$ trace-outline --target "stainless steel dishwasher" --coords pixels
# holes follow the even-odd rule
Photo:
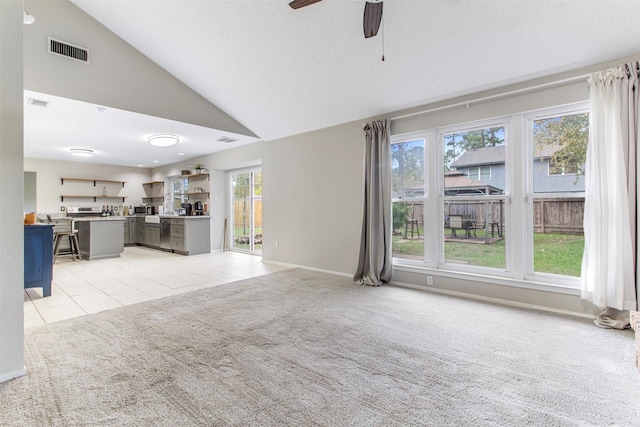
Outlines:
[[[161,218],[160,223],[160,248],[162,249],[171,250],[170,239],[170,235],[171,233],[170,228],[171,220],[168,218]]]

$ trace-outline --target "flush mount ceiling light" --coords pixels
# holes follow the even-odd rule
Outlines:
[[[71,155],[79,157],[92,157],[94,153],[94,151],[90,149],[72,148],[70,149]]]
[[[176,135],[161,134],[157,135],[149,136],[148,141],[151,145],[159,147],[166,147],[174,145],[179,142],[179,138]]]

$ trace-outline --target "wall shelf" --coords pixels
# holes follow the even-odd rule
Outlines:
[[[101,179],[96,179],[74,178],[60,178],[61,182],[61,185],[64,185],[64,180],[70,181],[91,182],[93,182],[93,186],[96,186],[96,183],[100,182],[101,183],[116,183],[121,184],[123,188],[124,188],[126,181],[105,180]]]
[[[206,178],[208,181],[210,178],[210,174],[206,173],[202,173],[200,174],[194,174],[186,175],[182,175],[181,178],[186,178],[190,179],[195,178],[201,178],[199,177]]]
[[[79,195],[61,195],[60,198],[63,203],[65,198],[72,199],[70,198],[77,199],[91,199],[95,202],[99,199],[122,199],[123,204],[124,203],[127,196],[99,196]]]

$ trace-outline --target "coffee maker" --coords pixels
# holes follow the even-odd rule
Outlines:
[[[194,207],[195,215],[196,215],[200,216],[204,214],[203,209],[203,205],[201,201],[196,201],[194,205]]]
[[[190,203],[182,203],[181,206],[182,210],[183,208],[186,216],[191,216],[193,212],[192,211],[192,204]]]

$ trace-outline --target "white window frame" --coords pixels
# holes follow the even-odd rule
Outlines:
[[[438,163],[437,168],[437,207],[439,215],[439,225],[444,224],[444,202],[448,200],[462,200],[468,197],[454,196],[445,196],[444,191],[444,150],[443,141],[445,135],[453,133],[462,133],[498,127],[503,127],[505,134],[505,187],[503,195],[483,196],[483,200],[504,200],[504,206],[505,224],[510,224],[508,220],[510,207],[508,202],[510,189],[508,174],[512,168],[508,166],[508,155],[510,148],[509,138],[510,134],[509,126],[511,121],[509,115],[472,122],[457,124],[436,129],[437,152],[434,157]],[[505,270],[479,266],[471,266],[445,262],[444,255],[444,240],[445,236],[444,227],[440,226],[437,233],[438,248],[437,269],[498,277],[512,277],[511,268],[511,260],[509,254],[509,243],[505,239]],[[505,236],[509,235],[505,229]]]
[[[523,114],[525,125],[524,139],[526,150],[523,159],[524,163],[522,171],[526,171],[526,179],[523,189],[525,196],[526,215],[525,230],[525,270],[524,279],[530,281],[549,283],[576,289],[580,289],[580,278],[534,271],[534,200],[540,198],[572,198],[585,197],[585,192],[557,193],[534,193],[533,186],[534,143],[533,138],[533,121],[562,116],[586,113],[590,113],[590,106],[588,101],[530,111]]]
[[[467,176],[471,179],[478,181],[491,181],[492,177],[492,168],[489,164],[484,166],[478,166],[468,167],[467,170]],[[489,172],[489,178],[485,179],[482,178],[482,170],[483,168],[487,168]],[[471,178],[470,170],[474,170],[477,174],[477,178]]]
[[[427,200],[430,193],[428,186],[428,168],[427,163],[428,159],[427,154],[427,138],[424,132],[419,133],[400,135],[391,138],[390,143],[392,145],[418,140],[423,140],[424,147],[423,150],[423,154],[425,158],[423,161],[423,170],[424,196],[420,197],[410,198],[392,197],[392,204],[391,208],[393,213],[393,203],[419,202],[423,202],[423,211],[426,216],[427,210]],[[427,262],[420,260],[416,260],[404,258],[393,258],[400,261],[415,265],[424,266]],[[424,235],[427,233],[427,219],[423,218]],[[427,246],[426,242],[426,238],[423,238],[425,252],[422,260],[426,259]],[[394,176],[392,170],[390,175],[390,176]]]

